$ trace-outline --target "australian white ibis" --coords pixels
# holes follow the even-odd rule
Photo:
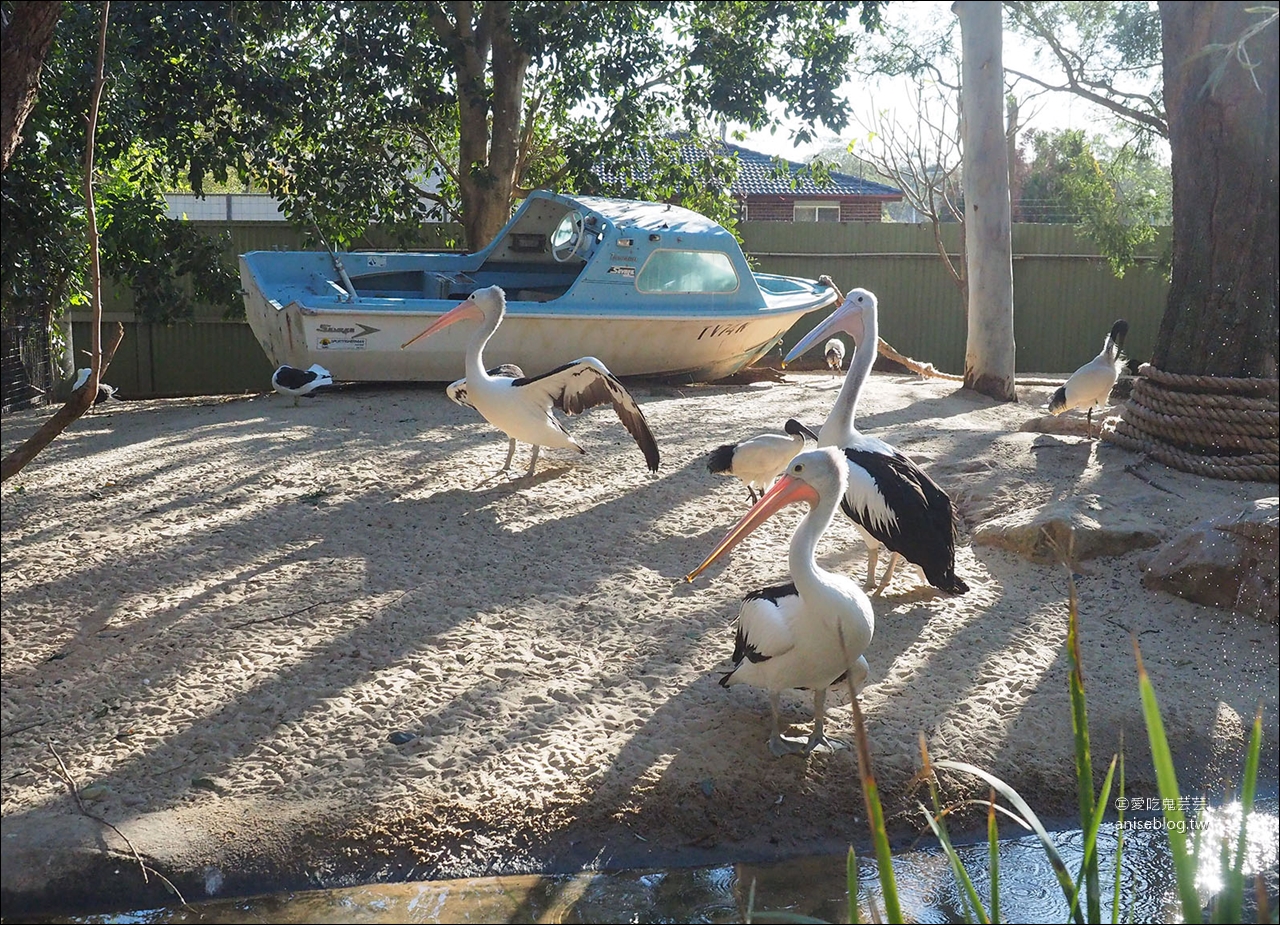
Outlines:
[[[1105,340],[1102,350],[1097,356],[1074,372],[1062,387],[1057,389],[1050,400],[1048,407],[1050,413],[1056,415],[1083,407],[1088,409],[1087,415],[1088,427],[1092,426],[1092,411],[1095,406],[1105,404],[1123,369],[1126,360],[1121,352],[1129,326],[1124,319],[1115,321]]]
[[[853,289],[833,313],[798,342],[785,359],[789,363],[831,332],[843,331],[853,336],[855,352],[836,402],[817,435],[818,447],[836,446],[844,450],[850,468],[849,483],[843,508],[859,528],[868,546],[868,587],[874,586],[877,596],[887,588],[900,555],[919,567],[929,584],[951,593],[966,593],[970,588],[955,572],[955,542],[957,518],[953,503],[944,490],[908,458],[887,442],[858,432],[854,420],[861,389],[869,377],[878,349],[878,307],[875,295],[864,289]],[[886,547],[894,554],[882,580],[876,585],[875,574],[880,546]]]
[[[117,388],[100,381],[98,385],[98,391],[92,402],[94,406],[105,403],[120,403],[120,399],[116,397]],[[92,368],[82,368],[77,371],[77,376],[72,387],[72,392],[77,391],[86,385],[92,374]]]
[[[804,435],[802,427],[795,419],[789,419],[784,426],[786,436],[770,433],[761,435],[739,443],[722,445],[711,451],[708,460],[708,470],[713,474],[732,475],[747,485],[752,504],[758,501],[757,490],[762,495],[789,463],[804,447]]]
[[[480,323],[468,346],[465,359],[466,377],[464,387],[466,403],[509,437],[509,456],[499,474],[508,472],[517,441],[533,444],[532,458],[526,477],[533,474],[541,446],[570,449],[586,453],[551,412],[554,406],[571,415],[605,403],[611,403],[620,420],[637,443],[651,471],[657,471],[660,451],[637,402],[601,361],[593,357],[584,357],[535,377],[492,375],[483,368],[482,350],[505,316],[505,294],[498,285],[474,291],[466,300],[437,319],[429,327],[402,345],[402,349],[459,321],[476,321]]]
[[[333,385],[333,379],[328,370],[318,364],[314,364],[306,370],[286,365],[279,366],[274,372],[271,381],[274,389],[280,394],[292,396],[296,407],[300,396],[311,394],[317,388]]]
[[[824,348],[824,355],[828,368],[833,372],[838,373],[842,370],[845,354],[845,347],[843,342],[838,338],[833,338],[828,340]]]
[[[817,542],[830,524],[847,488],[848,468],[837,448],[806,451],[796,456],[771,490],[733,527],[705,561],[686,577],[689,582],[781,508],[802,501],[810,506],[793,534],[788,555],[791,583],[753,591],[745,596],[738,619],[732,670],[719,680],[724,687],[746,682],[768,690],[772,713],[771,752],[776,756],[792,753],[808,753],[820,746],[833,747],[824,734],[824,705],[828,688],[844,680],[851,669],[855,692],[865,683],[868,666],[863,654],[873,638],[875,616],[869,598],[853,580],[821,569],[814,560]],[[810,689],[814,696],[814,727],[807,740],[783,737],[779,724],[779,693],[790,688]]]

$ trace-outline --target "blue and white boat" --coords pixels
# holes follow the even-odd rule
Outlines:
[[[401,345],[478,288],[499,284],[507,294],[507,318],[485,350],[492,362],[515,363],[532,376],[583,356],[597,356],[617,375],[679,377],[709,381],[732,374],[765,354],[802,315],[832,305],[836,292],[811,280],[752,272],[734,236],[721,225],[693,211],[671,205],[535,191],[488,246],[473,254],[386,252],[250,252],[239,257],[249,323],[272,364],[306,368],[318,362],[340,381],[447,381],[461,376],[468,332],[454,328],[402,351]]]

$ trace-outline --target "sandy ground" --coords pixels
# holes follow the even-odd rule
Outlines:
[[[743,486],[705,471],[706,451],[798,418],[817,427],[840,383],[824,373],[789,373],[784,383],[694,386],[634,383],[664,457],[654,477],[608,407],[569,421],[587,456],[550,451],[533,479],[477,484],[501,464],[507,441],[470,410],[450,404],[440,388],[341,388],[294,405],[277,395],[102,405],[3,487],[3,882],[5,907],[141,904],[165,897],[143,881],[120,836],[80,812],[59,775],[59,757],[80,787],[85,808],[110,822],[189,897],[358,881],[759,859],[838,849],[866,836],[855,760],[849,751],[776,759],[767,752],[768,697],[756,688],[721,689],[742,591],[782,580],[798,507],[781,514],[691,585],[681,581],[747,507]],[[1074,811],[1065,643],[1068,572],[987,547],[964,546],[957,567],[973,590],[955,598],[922,586],[904,569],[876,607],[870,683],[862,695],[881,792],[906,829],[922,731],[934,755],[964,758],[1004,776],[1049,817]],[[1271,724],[1277,714],[1277,627],[1141,588],[1142,551],[1083,562],[1076,568],[1095,760],[1100,764],[1125,742],[1129,794],[1154,794],[1130,637],[1135,635],[1156,686],[1187,791],[1217,798],[1239,776],[1244,730],[1260,702]],[[956,499],[969,529],[999,514],[1084,492],[1102,508],[1148,519],[1167,532],[1277,490],[1273,484],[1210,482],[1076,436],[1017,432],[1044,404],[1050,389],[1022,387],[1020,404],[1000,405],[939,382],[876,373],[864,394],[858,425],[914,456]],[[819,548],[823,567],[864,577],[866,551],[841,515]],[[6,452],[45,419],[35,412],[5,416]],[[812,700],[800,691],[783,698],[788,717],[803,733]],[[838,696],[829,712],[831,735],[850,737],[848,700]],[[1264,751],[1264,778],[1277,779],[1275,737]]]

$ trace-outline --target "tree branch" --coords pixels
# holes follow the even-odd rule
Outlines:
[[[93,403],[97,395],[97,387],[90,388],[94,377],[90,376],[90,381],[74,392],[58,411],[30,437],[8,455],[0,465],[0,484],[19,472],[73,422],[84,414]],[[116,337],[103,349],[102,362],[102,372],[107,369],[124,334],[123,325],[117,323]]]
[[[1040,79],[1011,68],[1005,67],[1006,73],[1031,82],[1047,90],[1072,93],[1114,112],[1124,118],[1151,128],[1163,137],[1168,139],[1168,127],[1166,121],[1154,115],[1135,109],[1117,101],[1087,89],[1076,80],[1074,75],[1068,74],[1069,85],[1065,86],[1052,85]],[[1150,98],[1134,95],[1141,100]]]

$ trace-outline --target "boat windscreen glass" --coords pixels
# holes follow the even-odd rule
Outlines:
[[[738,288],[739,280],[731,259],[726,253],[715,251],[692,251],[661,249],[652,253],[636,277],[636,286],[639,291],[653,293],[720,293],[733,292]]]

